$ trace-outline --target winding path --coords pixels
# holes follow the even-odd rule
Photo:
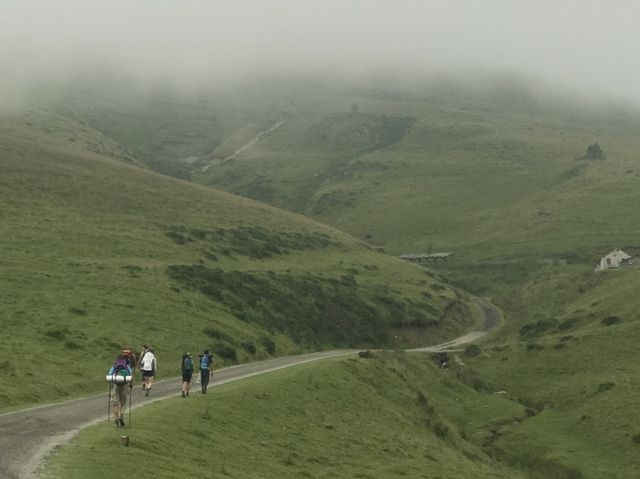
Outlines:
[[[107,397],[106,392],[79,399],[40,406],[0,415],[0,477],[4,479],[31,479],[36,477],[37,470],[47,456],[53,452],[56,447],[69,441],[82,429],[107,419]],[[264,361],[233,366],[215,371],[213,386],[301,364],[328,358],[353,355],[357,354],[358,350],[335,350],[295,356],[289,356]],[[149,398],[143,395],[141,389],[137,387],[133,388],[132,401],[134,409],[156,401],[179,395],[181,378],[176,377],[156,382]],[[477,340],[487,335],[486,331],[474,331],[448,342],[437,345],[410,350],[417,352],[437,352],[450,351],[463,345]],[[495,317],[500,314],[488,305],[484,305],[485,323],[484,328],[488,330],[495,326]]]
[[[278,128],[284,124],[285,124],[285,121],[278,121],[271,126],[267,129],[258,133],[253,139],[246,144],[242,146],[237,150],[236,150],[230,155],[223,159],[221,162],[226,162],[235,159],[239,154],[248,149],[254,146],[260,139],[263,135],[270,133]],[[217,162],[213,161],[206,165],[200,170],[203,172],[205,172]]]

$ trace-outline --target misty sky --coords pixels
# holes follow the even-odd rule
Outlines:
[[[210,75],[228,79],[262,72],[275,73],[335,70],[362,72],[369,68],[390,66],[400,71],[413,69],[427,73],[477,69],[515,72],[545,80],[606,91],[617,96],[640,97],[639,27],[640,3],[625,0],[601,1],[538,0],[534,2],[514,0],[206,0],[0,0],[0,96],[33,78],[40,79],[71,75],[97,65],[113,67],[146,78],[187,79]]]

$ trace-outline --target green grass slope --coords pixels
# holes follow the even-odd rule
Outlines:
[[[562,104],[497,91],[473,92],[463,88],[432,90],[426,88],[397,92],[400,98],[390,98],[382,92],[353,89],[350,96],[325,94],[320,107],[318,97],[296,99],[284,124],[233,160],[215,164],[204,173],[194,172],[196,180],[304,213],[397,253],[452,250],[469,259],[490,259],[523,255],[524,244],[529,257],[551,254],[574,255],[576,251],[593,253],[614,243],[625,244],[635,239],[640,226],[633,218],[638,193],[639,175],[636,158],[640,143],[637,134],[640,124],[629,112],[604,108],[581,109],[567,101]],[[599,142],[608,154],[606,161],[577,160],[593,142]]]
[[[219,365],[306,350],[344,346],[393,346],[439,341],[471,325],[478,312],[466,294],[445,284],[438,275],[379,253],[347,235],[300,216],[142,169],[119,145],[87,127],[52,114],[34,111],[0,120],[0,241],[2,273],[0,280],[2,343],[0,347],[0,375],[4,385],[0,398],[0,409],[59,399],[103,389],[103,373],[123,345],[151,344],[159,358],[160,376],[178,375],[176,364],[183,350],[211,349]]]
[[[186,399],[172,399],[136,410],[132,428],[123,431],[104,424],[85,430],[70,444],[61,448],[46,469],[45,478],[74,478],[89,477],[97,473],[106,478],[122,475],[121,464],[127,464],[127,472],[136,476],[153,472],[154,477],[229,477],[258,478],[341,477],[384,478],[400,476],[415,478],[463,477],[468,478],[515,478],[528,477],[516,470],[504,467],[484,454],[481,444],[493,424],[524,419],[525,407],[496,396],[479,393],[440,371],[423,355],[377,355],[372,359],[331,360],[295,368],[214,388],[208,396],[196,395]],[[119,446],[119,436],[124,432],[130,436],[130,447]]]
[[[75,96],[51,107],[65,116],[83,122],[119,142],[152,167],[313,217],[394,253],[452,250],[466,261],[538,259],[557,256],[591,262],[614,245],[635,244],[640,225],[634,218],[640,174],[636,159],[639,146],[640,117],[636,110],[603,103],[585,106],[560,94],[546,94],[520,80],[476,78],[464,82],[452,79],[433,81],[371,80],[355,82],[304,79],[247,83],[190,94],[159,90],[150,93],[129,89],[127,95],[112,93],[107,87]],[[583,160],[586,148],[597,141],[608,155],[605,160]]]
[[[489,390],[503,390],[506,397],[529,407],[529,419],[516,424],[504,424],[496,429],[491,455],[516,467],[556,471],[546,477],[597,478],[632,478],[637,476],[640,435],[635,407],[638,401],[637,356],[640,328],[636,291],[640,280],[640,270],[632,269],[595,273],[589,268],[578,265],[555,265],[528,274],[519,284],[518,298],[508,303],[521,313],[491,342],[481,346],[481,352],[476,358],[465,358],[477,383]]]

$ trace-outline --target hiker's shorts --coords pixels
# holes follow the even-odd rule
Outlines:
[[[192,373],[183,373],[182,376],[182,381],[185,382],[190,383],[192,380]]]
[[[117,385],[113,394],[112,399],[114,404],[119,404],[123,406],[126,405],[127,397],[127,391],[128,385]]]
[[[144,377],[153,377],[154,375],[154,371],[152,370],[142,370],[143,376]]]

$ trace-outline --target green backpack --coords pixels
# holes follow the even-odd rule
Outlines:
[[[182,369],[183,373],[192,373],[193,371],[193,362],[191,357],[186,357],[183,362]]]

